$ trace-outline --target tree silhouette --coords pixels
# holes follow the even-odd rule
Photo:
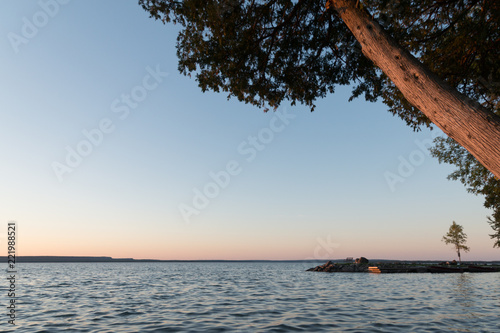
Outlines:
[[[454,220],[445,236],[443,236],[442,241],[446,244],[452,244],[457,252],[458,257],[461,264],[461,257],[460,250],[462,250],[469,253],[470,249],[466,244],[467,236],[463,231],[463,227],[457,224]]]

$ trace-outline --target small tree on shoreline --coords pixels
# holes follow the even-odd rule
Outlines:
[[[446,244],[452,244],[456,249],[459,260],[460,265],[461,263],[461,257],[460,250],[463,250],[465,252],[469,252],[470,248],[465,245],[467,240],[467,235],[463,231],[463,227],[457,224],[454,220],[447,233],[442,239]]]

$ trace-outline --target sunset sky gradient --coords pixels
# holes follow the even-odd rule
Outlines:
[[[313,259],[357,257],[396,259],[454,259],[456,254],[440,240],[453,220],[463,226],[472,252],[463,255],[464,260],[499,260],[499,254],[488,234],[493,233],[485,218],[491,213],[483,207],[483,198],[468,194],[462,184],[445,179],[454,168],[440,164],[420,147],[435,135],[428,130],[415,133],[381,103],[370,103],[360,99],[348,103],[351,87],[339,87],[336,93],[318,101],[314,113],[303,106],[283,106],[275,113],[260,110],[213,92],[202,93],[195,80],[178,74],[175,47],[178,27],[155,21],[134,1],[7,1],[0,2],[1,41],[0,84],[0,203],[0,238],[4,247],[8,221],[15,220],[19,226],[17,255],[69,255],[172,259]],[[391,186],[386,179],[388,172],[401,178]],[[79,158],[71,154],[83,152]]]

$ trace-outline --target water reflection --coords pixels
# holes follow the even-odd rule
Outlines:
[[[453,281],[457,304],[462,307],[466,310],[474,306],[474,301],[473,274],[464,273],[462,274],[454,274],[457,280]]]

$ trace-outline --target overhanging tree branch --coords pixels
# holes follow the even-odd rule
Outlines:
[[[391,79],[408,101],[422,112],[445,133],[464,147],[498,178],[500,178],[500,117],[491,112],[449,86],[430,71],[408,52],[400,47],[365,11],[357,7],[355,0],[328,0],[326,6],[336,11],[361,45],[363,54],[372,61]]]

